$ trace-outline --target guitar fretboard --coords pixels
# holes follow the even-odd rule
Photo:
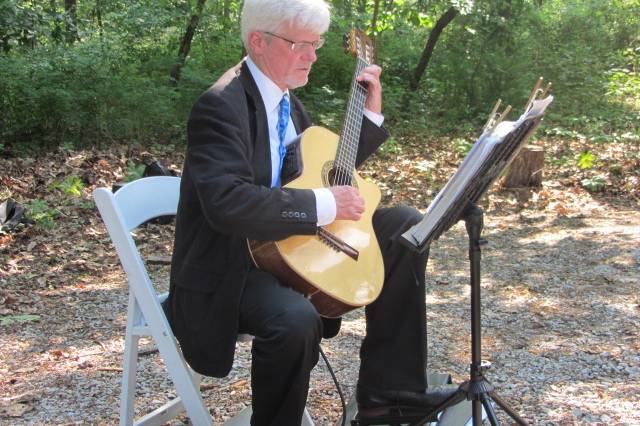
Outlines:
[[[359,83],[356,79],[363,69],[369,65],[366,61],[359,57],[356,58],[356,67],[351,85],[349,100],[335,160],[335,170],[334,185],[352,185],[352,174],[355,169],[358,146],[362,123],[365,99],[367,94],[367,90],[365,86]]]

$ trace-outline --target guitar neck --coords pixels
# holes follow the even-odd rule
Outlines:
[[[344,174],[344,176],[337,176],[334,185],[351,185],[351,175],[355,167],[364,110],[364,106],[367,93],[366,86],[359,83],[356,79],[363,69],[369,65],[366,61],[357,56],[355,70],[351,85],[350,93],[346,113],[338,146],[335,162],[336,169]]]

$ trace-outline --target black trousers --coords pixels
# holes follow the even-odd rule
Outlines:
[[[269,273],[254,268],[249,274],[240,306],[240,332],[253,334],[251,379],[252,383],[252,425],[300,425],[308,393],[310,372],[317,363],[323,328],[321,319],[312,304],[303,296],[283,286]],[[376,210],[373,219],[373,225],[384,258],[385,280],[383,289],[377,300],[365,308],[366,320],[366,335],[361,346],[359,384],[374,388],[419,391],[426,388],[426,352],[425,271],[428,254],[416,254],[404,248],[397,240],[402,233],[421,219],[422,215],[414,209],[404,206]]]

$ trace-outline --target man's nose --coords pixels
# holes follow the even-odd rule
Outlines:
[[[303,57],[303,59],[312,63],[314,63],[317,59],[316,49],[312,46],[309,46],[305,51]]]

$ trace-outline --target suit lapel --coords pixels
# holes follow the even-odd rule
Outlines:
[[[291,113],[290,111],[291,118],[295,128],[297,134],[299,135],[303,131],[302,126],[302,122],[301,113],[298,107],[298,102],[291,102]]]
[[[298,135],[307,129],[312,123],[302,104],[295,95],[291,94],[291,117],[295,128]]]
[[[249,101],[249,117],[252,136],[253,134],[253,158],[252,162],[255,182],[261,185],[270,187],[271,183],[272,171],[269,132],[266,113],[263,101],[258,88],[244,60],[236,69],[236,73],[247,94]],[[297,134],[301,133],[312,124],[310,119],[299,100],[290,91],[291,101],[291,118]]]
[[[264,104],[258,88],[244,60],[236,72],[239,80],[244,88],[249,100],[249,118],[253,140],[253,157],[252,161],[255,183],[265,186],[270,187],[271,183],[271,162],[270,145],[268,125]]]

